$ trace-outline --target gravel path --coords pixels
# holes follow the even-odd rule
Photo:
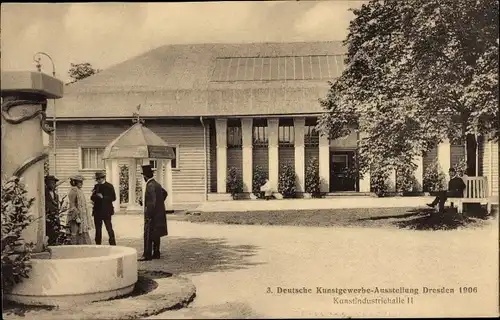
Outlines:
[[[222,225],[169,221],[170,234],[162,244],[163,256],[161,260],[140,263],[139,269],[160,270],[189,277],[197,287],[197,297],[188,308],[163,313],[150,319],[289,317],[307,317],[430,316],[498,316],[498,220],[490,220],[481,227],[446,231],[414,231],[395,228],[362,228]],[[114,222],[119,244],[134,246],[141,253],[142,218],[138,216],[115,216]],[[418,288],[419,294],[346,293],[341,295],[315,293],[318,286],[326,288]],[[384,299],[391,298],[408,302],[408,297],[413,297],[413,304],[340,304],[341,299]],[[277,287],[313,289],[311,294],[276,294]],[[423,287],[438,288],[444,287],[454,289],[454,293],[423,293]],[[477,293],[459,294],[459,286],[477,287]],[[266,293],[269,286],[274,293]]]

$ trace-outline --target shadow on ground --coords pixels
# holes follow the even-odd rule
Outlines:
[[[189,238],[167,237],[162,239],[161,248],[161,259],[149,261],[139,263],[139,269],[148,271],[148,276],[154,275],[154,272],[166,272],[176,274],[197,273],[227,271],[248,268],[262,263],[250,261],[250,258],[256,254],[259,248],[253,245],[229,245],[225,239],[215,238]],[[140,256],[143,250],[143,243],[142,239],[122,239],[119,244],[121,245],[135,248]]]
[[[469,206],[462,216],[458,214],[456,208],[447,208],[444,213],[437,212],[433,209],[429,209],[425,208],[421,209],[415,209],[396,215],[371,217],[359,219],[361,221],[371,221],[388,220],[387,222],[395,226],[403,229],[422,230],[451,230],[468,227],[479,227],[483,225],[485,220],[487,220],[492,217],[492,215],[488,215],[485,209],[480,206]]]

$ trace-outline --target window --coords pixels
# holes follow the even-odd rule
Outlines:
[[[268,141],[268,139],[267,126],[254,126],[253,131],[253,141],[255,145],[267,145]]]
[[[305,128],[305,144],[308,145],[318,145],[319,143],[319,132],[316,130],[314,125],[307,125]]]
[[[293,144],[294,142],[294,126],[279,126],[278,131],[279,139],[279,143],[284,144]]]
[[[228,147],[238,147],[242,145],[242,134],[241,127],[237,126],[228,126],[227,129],[227,143]]]
[[[81,149],[80,168],[83,170],[99,170],[105,168],[104,161],[102,158],[104,148],[100,147],[82,147]]]
[[[157,167],[157,161],[155,160],[150,160],[150,166],[152,167],[153,171],[156,171]]]
[[[179,156],[177,150],[179,148],[175,147],[172,147],[176,158],[171,160],[171,165],[172,169],[179,169],[177,168]],[[158,167],[158,161],[156,160],[150,160],[149,162],[154,172],[155,171],[156,171]]]

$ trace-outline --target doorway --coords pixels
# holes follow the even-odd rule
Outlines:
[[[353,173],[357,166],[354,162],[354,157],[355,151],[331,151],[330,154],[330,192],[349,191],[356,191],[356,182],[357,178]]]

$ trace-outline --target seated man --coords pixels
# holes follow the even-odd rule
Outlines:
[[[267,178],[265,184],[261,186],[260,191],[263,192],[264,192],[264,197],[267,201],[268,200],[272,197],[273,193],[270,183],[268,179]]]
[[[463,197],[463,191],[465,190],[466,186],[463,179],[457,176],[456,171],[453,167],[449,169],[450,180],[448,184],[448,191],[440,191],[432,203],[426,205],[433,208],[439,203],[439,212],[442,213],[444,212],[444,206],[446,201],[448,197],[452,197],[459,198]]]

